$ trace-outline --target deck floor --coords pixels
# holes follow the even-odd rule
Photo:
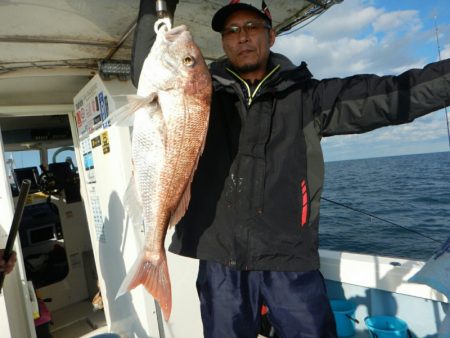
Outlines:
[[[51,333],[54,338],[88,338],[93,337],[102,333],[107,333],[108,330],[103,310],[94,311],[90,301],[87,300],[82,302],[74,304],[70,306],[53,312],[52,316],[54,324],[50,326]],[[369,332],[365,331],[356,331],[355,335],[351,338],[370,338]],[[259,334],[258,338],[266,338]]]
[[[94,311],[90,301],[86,300],[58,310],[52,313],[53,325],[50,325],[50,330],[53,338],[78,338],[82,337],[84,338],[91,337],[97,334],[107,332],[105,316],[103,310]]]

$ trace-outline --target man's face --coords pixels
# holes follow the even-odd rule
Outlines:
[[[270,49],[275,40],[275,34],[273,30],[267,28],[267,23],[258,14],[251,11],[237,11],[230,15],[225,22],[224,29],[222,33],[222,43],[224,51],[228,57],[230,62],[237,72],[247,78],[254,79],[260,79],[265,75],[267,63],[269,57]]]

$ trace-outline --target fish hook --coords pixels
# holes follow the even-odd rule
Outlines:
[[[169,30],[172,28],[172,24],[170,19],[169,17],[165,17],[160,19],[159,19],[155,22],[154,27],[154,29],[157,34],[162,30],[168,31]]]

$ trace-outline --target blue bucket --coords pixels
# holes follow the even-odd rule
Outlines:
[[[377,338],[408,338],[409,336],[408,327],[405,321],[393,316],[374,316],[365,318],[365,323],[368,328],[370,332],[372,337]]]
[[[350,301],[344,300],[330,300],[331,305],[335,319],[337,329],[337,333],[339,337],[344,337],[353,336],[355,333],[355,323],[354,314],[356,309],[356,305]]]
[[[94,338],[119,338],[121,337],[117,334],[113,333],[104,333],[97,335],[91,337]]]

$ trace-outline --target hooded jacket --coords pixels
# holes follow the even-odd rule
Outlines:
[[[185,215],[176,227],[169,250],[174,253],[190,257],[215,261],[239,270],[307,271],[319,268],[318,237],[320,200],[324,178],[324,164],[320,141],[325,136],[366,132],[382,126],[405,123],[441,108],[450,102],[450,61],[444,61],[428,65],[423,69],[410,70],[398,76],[357,75],[345,78],[315,80],[304,62],[298,68],[282,55],[270,53],[269,72],[261,82],[252,88],[233,71],[226,59],[210,65],[214,85],[209,128],[204,151],[193,179],[190,204]]]

